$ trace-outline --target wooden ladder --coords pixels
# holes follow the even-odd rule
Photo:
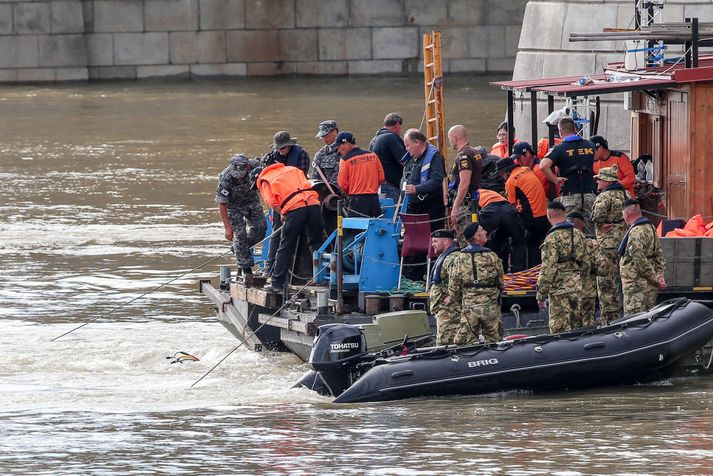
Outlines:
[[[443,99],[443,81],[441,35],[439,31],[423,34],[424,81],[425,89],[425,116],[426,129],[425,133],[430,143],[437,147],[442,156],[446,159],[446,144]]]

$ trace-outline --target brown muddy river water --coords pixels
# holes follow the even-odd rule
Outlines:
[[[424,108],[421,79],[383,79],[298,79],[192,83],[129,83],[48,87],[3,87],[0,94],[0,474],[508,474],[512,475],[647,474],[713,475],[713,379],[678,379],[653,385],[540,395],[511,393],[473,397],[337,406],[307,391],[287,389],[306,368],[294,356],[237,351],[195,388],[188,388],[237,344],[214,318],[211,305],[198,293],[197,279],[217,276],[217,265],[232,262],[228,256],[104,318],[106,312],[228,250],[213,197],[218,174],[233,152],[265,153],[275,131],[287,128],[312,155],[322,145],[314,136],[316,123],[334,118],[365,147],[387,112],[400,110],[409,126],[418,126]],[[471,143],[491,145],[505,109],[504,94],[488,85],[485,77],[446,79],[447,123],[462,122],[471,132]],[[193,353],[202,361],[172,365],[166,358],[178,350]],[[98,320],[52,343],[50,339],[98,316]]]

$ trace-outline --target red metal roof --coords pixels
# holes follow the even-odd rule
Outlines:
[[[699,57],[699,68],[685,68],[683,61],[679,64],[650,68],[637,72],[642,79],[631,81],[608,82],[605,74],[589,75],[594,82],[583,86],[577,83],[583,75],[520,80],[491,82],[490,84],[507,90],[528,92],[533,91],[554,95],[573,97],[602,94],[610,94],[630,91],[664,89],[671,87],[671,85],[695,82],[713,81],[713,55]],[[622,63],[611,63],[608,68],[624,72]]]

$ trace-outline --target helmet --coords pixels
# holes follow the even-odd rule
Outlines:
[[[256,190],[257,188],[257,180],[259,176],[262,172],[264,168],[265,167],[259,166],[258,166],[254,168],[249,172],[249,181],[251,189]]]

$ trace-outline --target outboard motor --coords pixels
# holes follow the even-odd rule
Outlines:
[[[367,353],[365,337],[357,327],[347,324],[328,324],[319,327],[310,356],[309,363],[312,368],[319,373],[323,381],[334,397],[338,396],[353,383],[353,374],[356,366]]]

